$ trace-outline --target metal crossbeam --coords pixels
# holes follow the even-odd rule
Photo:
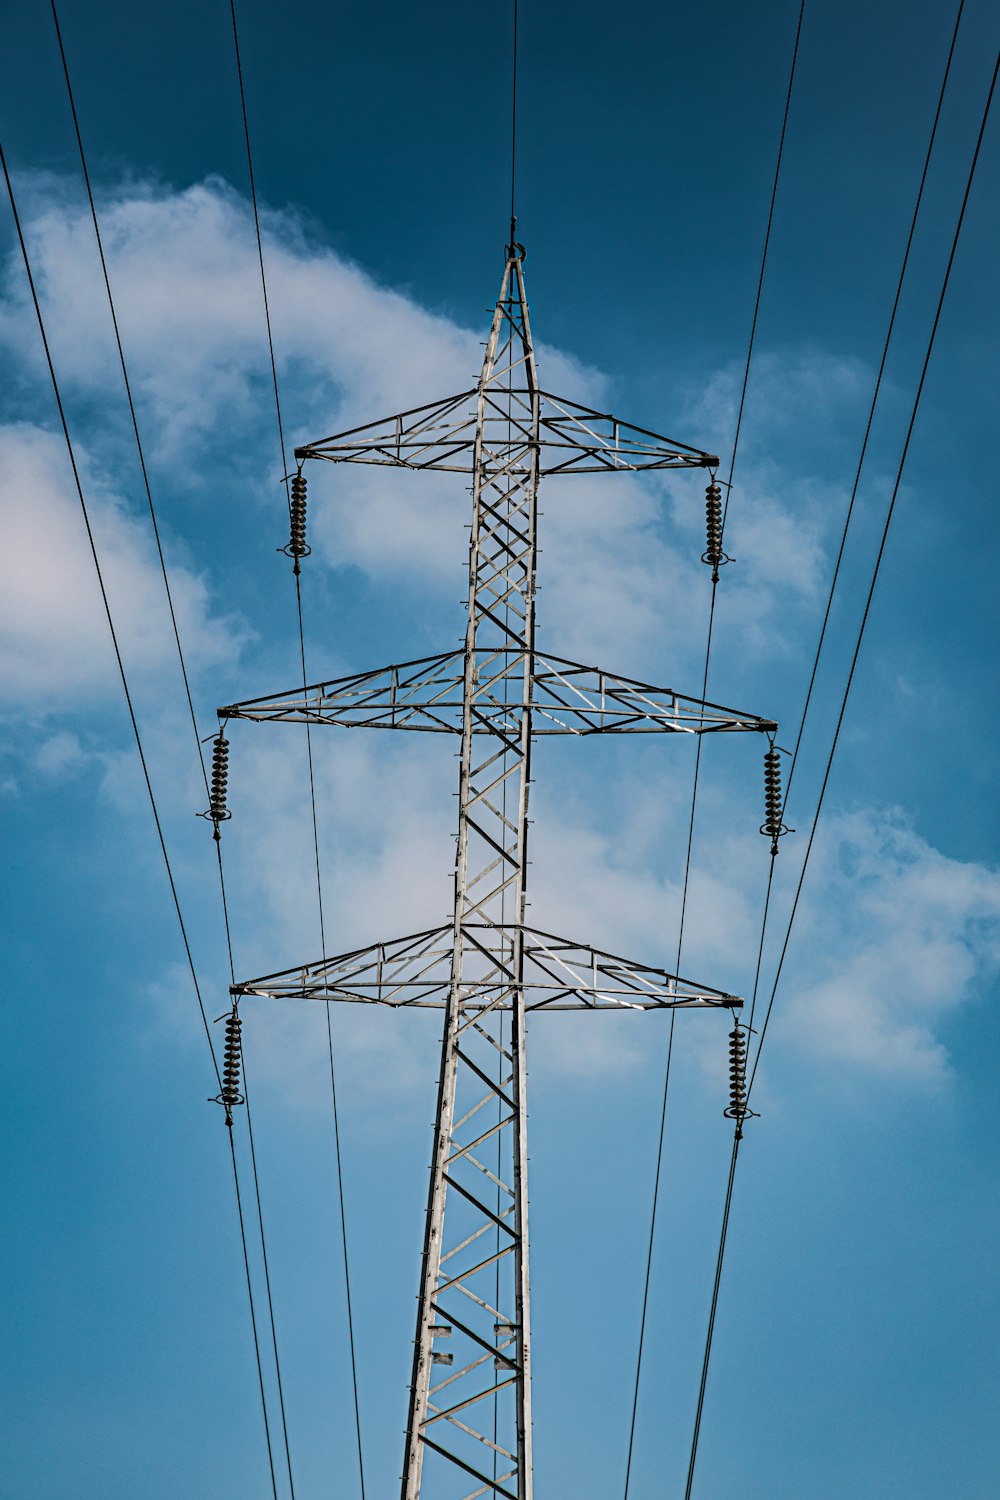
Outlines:
[[[312,459],[475,474],[477,446],[487,459],[500,452],[517,462],[529,449],[538,452],[538,475],[718,467],[718,457],[550,393],[537,391],[532,394],[509,381],[515,370],[524,373],[526,357],[492,371],[489,390],[482,386],[296,448],[297,461]],[[510,323],[506,330],[507,342],[520,338],[520,324]]]
[[[473,475],[466,642],[460,649],[222,708],[222,718],[449,733],[460,736],[459,820],[452,919],[439,926],[232,986],[234,996],[366,1003],[395,1008],[437,1008],[444,1012],[442,1052],[405,1446],[402,1500],[532,1500],[531,1363],[525,1069],[525,1018],[547,1012],[738,1008],[738,996],[525,924],[530,745],[537,736],[652,733],[693,734],[776,731],[774,722],[536,650],[535,631],[537,488],[541,475],[717,467],[716,457],[539,390],[519,246],[509,251],[479,383],[468,391],[296,449],[297,458],[461,472]]]
[[[740,1007],[742,1000],[723,991],[673,975],[669,971],[523,925],[523,964],[519,982],[527,1012],[583,1010]],[[372,1003],[395,1008],[444,1008],[450,994],[453,928],[444,925],[234,985],[233,995]],[[469,1015],[484,1009],[512,1009],[512,974],[507,961],[514,924],[468,923],[465,934],[477,962],[466,961],[462,1006]]]
[[[220,708],[219,717],[259,721],[461,734],[462,726],[465,652],[458,650],[406,662]],[[772,735],[778,727],[774,721],[569,660],[535,652],[532,676],[531,737],[572,734],[757,732]],[[515,730],[521,705],[509,701],[511,674],[517,671],[522,654],[513,648],[477,651],[474,674],[479,690],[472,733],[489,734],[494,727]]]

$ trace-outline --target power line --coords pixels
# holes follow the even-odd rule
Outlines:
[[[693,1436],[686,1482],[684,1500],[690,1500],[692,1489],[708,1374],[713,1336],[719,1296],[738,1156],[741,1137],[740,1122],[736,1121],[722,1224],[717,1254],[709,1321],[700,1379]]]
[[[253,213],[281,460],[288,507],[291,513],[291,502],[281,406],[257,194],[235,3],[230,0],[232,29]],[[345,1291],[361,1500],[365,1496],[364,1467],[348,1250],[335,1062],[330,1009],[327,1002],[326,1020],[335,1149],[337,1187],[345,1284]],[[319,850],[314,768],[310,727],[307,723],[306,736],[316,882],[321,944],[324,958],[327,953]],[[296,559],[295,580],[300,656],[304,690],[307,682],[300,571]]]
[[[110,280],[103,242],[56,3],[51,0],[52,14],[67,93],[99,256],[146,497],[198,759],[207,796],[211,796],[190,685],[151,488]],[[294,1500],[294,1486],[283,1388],[274,1315],[259,1182],[248,1103],[247,1112],[252,1170],[260,1235],[261,1249],[290,1491]],[[216,845],[222,909],[231,980],[235,982],[232,941],[220,840],[216,839]]]
[[[1000,52],[995,64],[938,300],[903,446],[849,670],[799,877],[747,1091],[748,1099],[755,1078],[782,971],[838,743],[883,558],[916,419],[969,199],[1000,69]]]
[[[727,519],[756,333],[797,62],[806,0],[800,0],[784,107],[742,384],[722,522],[723,532]],[[671,1012],[669,1028],[645,1275],[625,1475],[624,1500],[628,1500],[644,1348],[656,1221],[660,1187],[676,1013]],[[690,879],[703,736],[697,735],[682,889],[675,972],[680,972]],[[716,568],[712,580],[701,695],[703,702],[707,697],[719,573]],[[758,979],[761,959],[758,954]]]
[[[279,390],[263,252],[261,230],[250,137],[235,5],[235,0],[230,0],[231,19],[249,178],[265,318],[279,441],[286,494],[289,506],[287,467]]]
[[[917,224],[964,7],[964,0],[959,0],[957,12],[924,160],[871,400],[857,465],[808,684],[792,754],[783,803],[782,814],[787,807],[826,636],[871,433]],[[762,954],[767,925],[773,876],[773,861],[762,916],[760,950]],[[759,954],[748,1028],[752,1032],[761,966]]]
[[[833,763],[889,532],[944,303],[1000,69],[1000,56],[998,52],[935,312],[868,592],[809,837],[777,969],[746,1094],[748,1104],[759,1064],[764,1038],[768,1027]],[[716,1270],[692,1443],[685,1500],[690,1500],[726,1244],[739,1142],[737,1124],[716,1266]]]
[[[518,0],[513,0],[512,76],[511,105],[510,197],[510,242],[514,243],[516,225],[515,198],[517,127],[518,45]]]
[[[351,1285],[348,1254],[339,1115],[331,1015],[331,1002],[327,999],[325,1007],[338,1197],[345,1284],[345,1296],[354,1406],[355,1426],[361,1500],[365,1497],[364,1469]],[[310,725],[306,723],[306,738],[315,874],[322,955],[324,963],[327,957],[324,906],[320,861],[314,768]],[[296,568],[295,581],[301,667],[304,693],[308,686],[304,638],[301,575]]]
[[[263,1214],[252,1125],[252,1116],[244,1053],[241,1045],[240,1056],[243,1067],[243,1087],[254,1188],[262,1254],[262,1260],[277,1386],[279,1395],[279,1404],[291,1500],[295,1495],[288,1429],[272,1295],[263,1219]]]
[[[204,1030],[209,1046],[218,1087],[223,1085],[181,908],[138,724],[108,597],[101,565],[52,358],[28,253],[5,156],[0,142],[0,159],[17,235],[65,441],[106,618],[111,636],[114,653],[167,875],[173,904],[181,934],[187,964],[194,986]]]
[[[222,1081],[161,822],[103,574],[52,356],[5,154],[0,142],[0,160],[22,258],[69,459],[124,695],[184,949],[218,1086],[221,1093]],[[232,1165],[245,1267],[271,1482],[275,1500],[277,1495],[260,1349],[257,1331],[249,1260],[234,1144],[230,1133]]]
[[[790,792],[830,616],[871,432],[921,205],[964,7],[964,0],[960,0],[958,8],[916,197],[870,405],[862,443],[822,623],[786,784],[785,799],[786,805]]]
[[[777,193],[786,135],[806,0],[801,0],[795,35],[791,64],[771,194],[750,334],[739,405],[723,515],[723,533],[726,524],[741,430],[757,326]]]
[[[233,1130],[227,1130],[237,1202],[242,1248],[250,1306],[252,1333],[255,1351],[261,1401],[264,1418],[266,1443],[273,1497],[277,1500],[278,1493],[269,1423],[267,1417],[267,1407],[261,1354],[254,1303],[249,1253],[246,1235],[236,1156]]]
[[[152,493],[120,331],[96,208],[55,0],[51,0],[51,9],[72,119],[115,337],[131,421],[176,648],[200,767],[207,796],[210,790],[197,724],[188,674],[153,500]]]

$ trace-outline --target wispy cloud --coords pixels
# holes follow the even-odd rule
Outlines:
[[[112,650],[82,516],[61,437],[27,424],[0,427],[0,508],[3,542],[0,552],[0,701],[41,711],[79,701],[95,692],[117,691]],[[174,648],[160,574],[149,529],[126,506],[82,443],[75,450],[86,488],[92,525],[130,668],[143,676],[157,672],[170,661]],[[193,665],[203,668],[235,659],[244,634],[210,599],[205,581],[196,571],[182,564],[175,566],[171,582],[180,631]]]

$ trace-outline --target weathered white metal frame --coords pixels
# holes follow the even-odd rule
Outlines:
[[[453,919],[449,924],[233,986],[233,994],[444,1008],[444,1029],[401,1499],[473,1500],[482,1494],[531,1500],[531,1360],[526,1151],[525,1022],[527,1012],[740,1006],[738,997],[525,925],[525,888],[531,741],[545,734],[774,732],[775,723],[534,650],[537,489],[540,475],[716,466],[717,458],[538,390],[520,251],[510,248],[479,382],[473,390],[298,449],[295,457],[471,473],[473,482],[467,633],[463,649],[219,709],[219,717],[456,733],[462,737]]]

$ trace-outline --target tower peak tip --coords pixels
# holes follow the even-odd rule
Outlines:
[[[505,247],[505,259],[508,264],[517,261],[523,262],[526,257],[526,250],[523,244],[516,239],[516,216],[511,216],[508,242]]]

